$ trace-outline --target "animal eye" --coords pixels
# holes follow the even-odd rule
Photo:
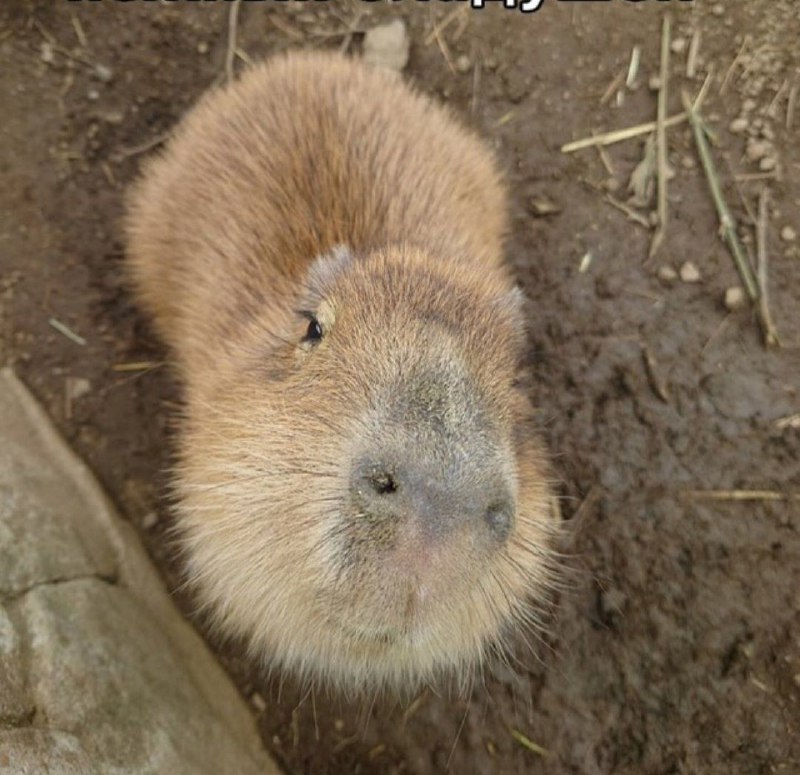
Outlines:
[[[309,320],[308,325],[303,341],[314,343],[319,342],[323,337],[323,330],[321,325],[312,312],[303,311],[301,314]]]

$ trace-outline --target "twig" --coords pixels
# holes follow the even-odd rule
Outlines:
[[[740,182],[747,182],[771,179],[774,179],[778,177],[778,170],[772,170],[767,172],[749,173],[738,173],[733,176],[735,181]]]
[[[658,224],[652,239],[648,257],[653,258],[663,242],[666,233],[668,213],[667,186],[667,178],[668,172],[665,121],[667,105],[670,50],[671,19],[668,13],[663,18],[662,27],[660,68],[660,86],[658,96],[656,136],[657,166],[657,204]]]
[[[340,45],[339,50],[339,54],[345,54],[348,50],[352,42],[354,36],[357,31],[364,13],[363,11],[359,9],[352,20],[348,25],[348,30]]]
[[[609,145],[653,132],[658,124],[653,121],[623,129],[611,131],[568,143],[561,147],[561,152],[566,154],[598,145]],[[679,113],[664,120],[664,128],[672,127],[685,121],[689,118],[686,113]]]
[[[114,160],[119,161],[148,151],[156,147],[166,141],[172,132],[166,131],[139,145],[121,149],[114,154]]]
[[[287,21],[279,14],[273,14],[269,16],[270,21],[282,32],[288,37],[297,40],[303,40],[303,33]],[[342,33],[337,32],[336,33],[332,33],[332,35],[337,36]]]
[[[798,91],[798,85],[796,82],[790,89],[787,105],[786,118],[786,126],[787,130],[791,130],[793,126],[793,122],[796,102]]]
[[[638,74],[641,57],[641,46],[635,44],[631,53],[631,57],[626,77],[625,84],[627,88],[631,88],[633,85]]]
[[[614,197],[610,194],[606,194],[605,198],[612,206],[626,214],[629,219],[641,225],[649,231],[651,225],[648,219],[643,215],[630,206]]]
[[[433,32],[435,39],[445,61],[452,74],[455,75],[456,71],[447,45],[443,37],[440,32],[439,25],[434,28]],[[463,10],[464,7],[456,10]]]
[[[517,729],[510,728],[510,732],[513,738],[521,745],[528,750],[540,756],[545,757],[549,755],[549,753],[546,749],[530,740],[530,739]]]
[[[608,153],[602,145],[597,145],[596,148],[601,162],[610,176],[615,176],[615,170],[612,162],[608,154]]]
[[[722,233],[730,247],[745,288],[752,302],[756,302],[758,298],[758,292],[757,285],[741,244],[736,233],[736,224],[728,208],[721,190],[719,179],[715,168],[702,120],[685,93],[683,98],[689,120],[703,167],[718,214]]]
[[[604,92],[600,99],[600,104],[605,105],[625,81],[626,71],[622,70],[614,77]]]
[[[472,92],[470,104],[470,112],[473,117],[476,114],[480,84],[481,68],[481,62],[480,58],[474,55],[474,48],[473,51],[473,57],[474,61],[472,85]]]
[[[49,318],[48,323],[60,333],[75,343],[82,346],[86,346],[87,342],[85,338],[77,334],[64,324],[54,318]]]
[[[694,499],[742,501],[768,500],[781,501],[800,500],[800,492],[790,493],[784,493],[772,490],[690,490],[683,492],[685,496]]]
[[[668,388],[661,378],[658,372],[658,363],[646,345],[642,346],[642,354],[645,365],[649,385],[659,399],[668,404],[670,403],[670,396]]]
[[[79,44],[81,48],[86,48],[87,44],[87,39],[85,33],[79,20],[74,14],[71,14],[71,22],[76,34]]]
[[[784,93],[788,88],[789,84],[789,80],[785,79],[779,88],[765,111],[765,114],[770,117],[774,117],[774,110]]]
[[[701,40],[701,33],[699,29],[694,31],[690,44],[687,56],[686,69],[686,76],[689,78],[694,78],[696,73],[696,66]]]
[[[764,331],[765,342],[767,346],[780,346],[779,338],[771,316],[768,296],[767,267],[768,257],[766,244],[769,190],[766,184],[760,191],[758,206],[758,219],[756,224],[757,250],[758,259],[757,264],[757,270],[759,290],[759,303],[760,317]]]
[[[441,33],[443,31],[462,14],[469,9],[465,6],[461,6],[461,7],[454,9],[441,20],[437,22],[430,33],[426,37],[424,40],[424,45],[429,46]]]
[[[228,21],[228,36],[225,63],[226,78],[229,83],[233,81],[235,74],[234,67],[237,45],[237,33],[239,9],[241,4],[240,0],[233,0],[229,8]]]
[[[149,361],[141,361],[139,362],[131,362],[117,363],[112,365],[112,370],[116,372],[127,372],[148,371],[165,365],[165,362]]]
[[[742,45],[737,53],[728,69],[720,87],[720,93],[721,95],[725,93],[728,83],[736,66],[739,62],[743,55],[745,50],[750,42],[750,36],[746,35],[742,44]]]

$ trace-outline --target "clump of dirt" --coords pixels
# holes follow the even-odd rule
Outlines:
[[[631,3],[615,0],[604,4],[545,3],[537,14],[417,4],[242,4],[234,66],[292,46],[359,48],[364,30],[400,15],[406,20],[412,45],[407,75],[423,90],[445,100],[494,144],[512,183],[514,228],[508,254],[530,299],[530,372],[542,425],[562,479],[562,509],[570,541],[566,590],[537,659],[510,667],[494,666],[467,699],[449,699],[427,691],[409,705],[350,703],[264,675],[231,644],[213,644],[260,717],[265,744],[290,772],[542,773],[788,772],[800,769],[800,419],[800,316],[800,141],[800,21],[792,0],[752,0],[748,3]],[[0,153],[0,361],[14,364],[135,526],[173,591],[179,586],[179,562],[166,537],[171,520],[165,496],[173,424],[181,399],[164,351],[126,292],[119,225],[124,191],[141,162],[200,93],[225,75],[229,4],[51,3],[42,1],[5,4],[0,11],[0,110],[5,118]],[[770,308],[783,347],[766,349],[750,303],[725,304],[742,281],[718,232],[719,221],[688,124],[668,128],[668,228],[660,251],[650,260],[652,189],[631,203],[625,186],[644,155],[645,137],[563,155],[564,142],[655,120],[661,18],[673,13],[668,113],[681,112],[681,89],[694,97],[712,72],[703,108],[721,184],[749,259],[755,261],[757,202],[762,187],[768,187],[767,241]],[[630,79],[632,51],[639,46],[640,64]],[[608,203],[606,194],[635,211],[633,216]]]

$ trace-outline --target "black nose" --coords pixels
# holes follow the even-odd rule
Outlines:
[[[351,494],[359,512],[373,519],[418,520],[421,526],[435,535],[442,536],[459,527],[468,525],[489,535],[494,541],[505,542],[513,526],[515,511],[510,491],[500,471],[463,467],[441,470],[442,466],[421,460],[406,462],[367,459],[356,467],[351,481]]]

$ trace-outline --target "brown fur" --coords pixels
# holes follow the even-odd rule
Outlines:
[[[535,621],[535,605],[550,577],[552,522],[545,460],[529,430],[530,407],[513,382],[524,337],[519,297],[501,260],[507,196],[489,152],[442,109],[411,90],[397,77],[332,55],[305,53],[279,57],[251,70],[231,87],[209,93],[185,119],[162,155],[150,164],[131,194],[127,225],[130,266],[138,295],[174,352],[186,386],[187,414],[176,481],[190,574],[199,596],[226,630],[246,637],[257,655],[347,687],[409,687],[443,672],[466,671],[503,640],[509,624]],[[424,470],[426,493],[444,489],[441,511],[424,523],[401,497],[362,496],[355,461],[376,459]],[[495,489],[514,509],[509,533],[460,516]],[[312,312],[325,332],[319,344],[303,340],[310,320],[298,311]]]

